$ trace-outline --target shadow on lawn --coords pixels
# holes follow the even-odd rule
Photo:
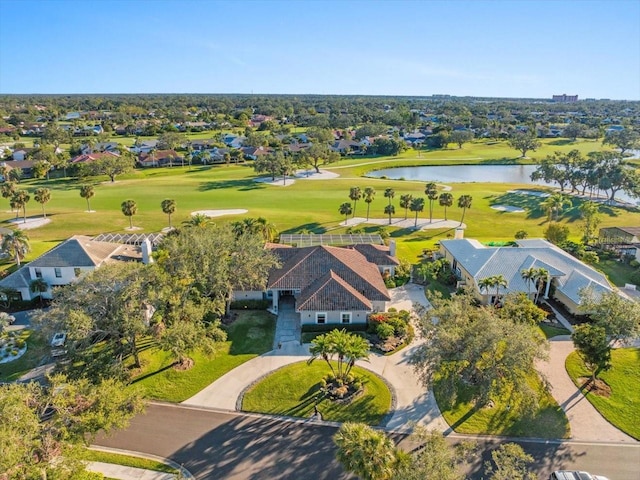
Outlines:
[[[322,234],[327,232],[327,227],[320,223],[316,222],[311,222],[294,227],[280,232],[282,234],[301,234],[305,233]]]
[[[250,179],[240,179],[238,180],[223,180],[204,182],[198,187],[198,191],[206,191],[224,189],[235,189],[239,191],[246,191],[266,188],[264,184],[259,182],[255,182]]]

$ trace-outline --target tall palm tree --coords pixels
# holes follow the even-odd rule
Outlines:
[[[345,215],[345,224],[346,226],[348,220],[348,216],[352,213],[352,208],[351,203],[347,202],[342,203],[339,208],[339,213],[343,215]]]
[[[493,285],[493,281],[494,281],[493,277],[489,276],[490,277],[485,277],[479,280],[478,281],[478,287],[480,291],[484,290],[485,291],[485,295],[489,296],[489,289],[494,286]]]
[[[405,220],[407,220],[408,214],[408,209],[410,208],[413,197],[411,194],[405,194],[400,196],[400,201],[399,203],[400,207],[405,209]]]
[[[8,181],[4,180],[6,181],[0,186],[0,193],[4,199],[11,199],[16,190],[16,185],[14,182]]]
[[[449,207],[453,205],[453,196],[450,192],[445,192],[439,195],[439,205],[444,207],[444,216],[445,222],[447,219],[447,207]]]
[[[42,293],[44,293],[50,288],[47,282],[41,278],[37,278],[30,282],[29,287],[30,292],[38,294],[41,304],[42,302]]]
[[[336,457],[345,469],[363,480],[389,480],[393,479],[397,471],[401,455],[392,440],[382,431],[378,431],[364,424],[347,422],[343,424],[333,438],[337,448]]]
[[[17,210],[21,208],[23,211],[23,222],[26,223],[26,204],[30,201],[30,197],[29,193],[25,190],[18,190],[12,195],[12,200]]]
[[[419,197],[411,199],[410,210],[415,213],[415,217],[414,228],[417,228],[417,223],[418,213],[423,211],[425,202],[424,198],[420,197]]]
[[[350,188],[349,197],[353,202],[353,207],[352,214],[355,218],[355,214],[357,205],[357,201],[361,199],[362,197],[362,193],[360,187],[355,186],[357,187],[352,187]]]
[[[389,204],[390,205],[385,206],[384,212],[389,218],[389,225],[391,225],[392,219],[392,215],[395,214],[395,208],[393,205]]]
[[[322,358],[328,365],[335,378],[336,374],[332,361],[335,353],[332,340],[328,335],[324,334],[316,337],[312,340],[311,345],[309,349],[311,356],[307,361],[308,366],[318,358]]]
[[[90,199],[95,195],[95,191],[93,186],[91,185],[84,185],[80,187],[80,196],[86,200],[87,204],[87,211],[91,213],[90,203]]]
[[[171,220],[171,216],[176,210],[176,201],[173,199],[164,199],[161,203],[162,212],[168,215],[168,218],[169,228],[172,228]]]
[[[426,183],[425,192],[429,201],[429,213],[430,223],[432,223],[433,211],[434,202],[438,199],[437,185],[433,182]]]
[[[521,272],[521,276],[523,280],[527,283],[528,295],[529,299],[531,295],[531,287],[532,283],[534,283],[536,277],[536,273],[537,269],[531,267],[528,269],[523,269]]]
[[[122,202],[121,207],[122,212],[125,216],[129,217],[130,225],[130,229],[134,228],[133,227],[132,222],[132,218],[137,212],[137,203],[133,200],[130,199]]]
[[[470,195],[463,195],[459,197],[457,204],[459,208],[463,208],[463,214],[460,223],[460,225],[462,225],[466,211],[466,209],[471,208],[472,198]]]
[[[370,205],[374,199],[376,191],[373,187],[366,187],[364,190],[364,200],[367,204],[367,214],[366,218],[368,222],[369,219]]]
[[[19,267],[21,265],[21,261],[26,255],[30,251],[30,247],[27,234],[20,230],[16,230],[11,233],[4,235],[2,243],[2,250],[6,252],[13,257]]]
[[[542,289],[549,278],[549,271],[544,268],[538,268],[535,272],[534,278],[536,287],[536,293],[534,299],[534,303],[537,303]]]
[[[46,218],[45,205],[51,198],[51,193],[50,189],[42,187],[35,190],[34,194],[34,198],[37,202],[41,204],[42,206],[43,217]]]
[[[505,277],[501,274],[492,277],[493,279],[493,284],[496,288],[496,298],[494,303],[497,304],[500,302],[500,287],[504,287],[505,288],[505,290],[508,285],[508,283]]]

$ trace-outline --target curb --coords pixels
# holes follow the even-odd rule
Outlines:
[[[195,480],[195,477],[186,468],[170,459],[150,454],[127,450],[107,447],[97,446],[91,446],[87,447],[91,450],[100,451],[111,453],[120,454],[152,460],[165,464],[179,471],[182,478],[186,480]]]

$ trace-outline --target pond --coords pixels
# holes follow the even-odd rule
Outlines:
[[[558,186],[555,182],[550,184],[541,180],[533,182],[530,177],[537,167],[536,165],[458,165],[456,166],[432,166],[400,167],[384,169],[369,172],[367,176],[375,178],[382,178],[426,181],[435,181],[441,183],[474,182],[509,183],[515,183],[546,186]],[[623,192],[617,192],[616,200],[637,204],[638,200],[631,197]]]

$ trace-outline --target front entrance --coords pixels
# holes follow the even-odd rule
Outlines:
[[[291,294],[284,294],[284,292],[280,292],[278,303],[278,312],[274,342],[274,349],[281,348],[282,344],[289,342],[300,342],[301,338],[301,329],[300,316],[295,310],[295,297]]]

